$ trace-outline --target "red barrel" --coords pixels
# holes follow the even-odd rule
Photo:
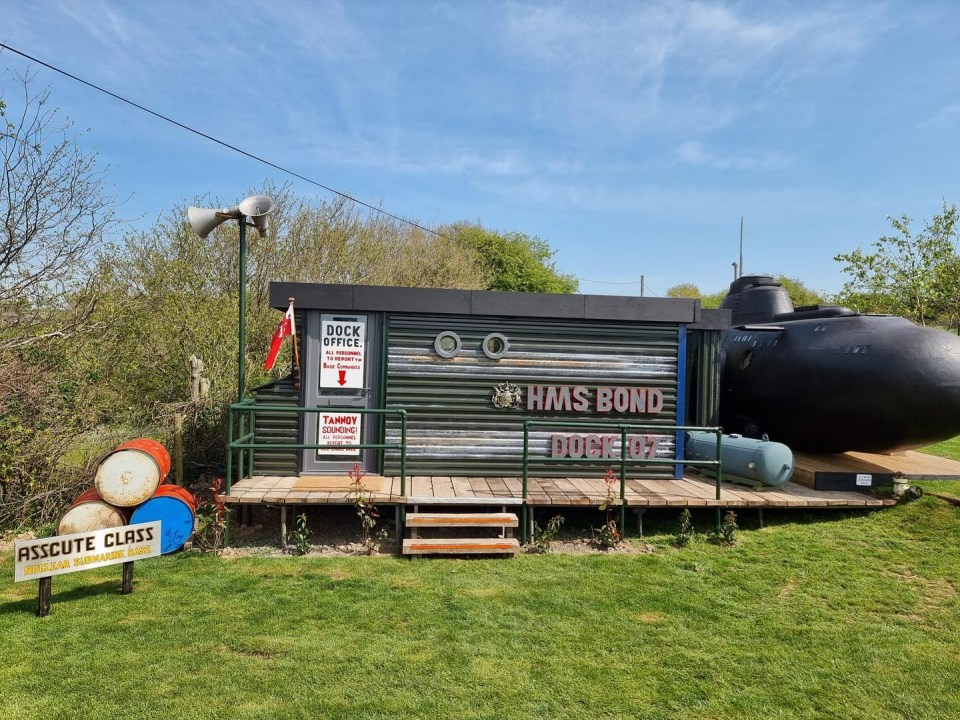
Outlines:
[[[160,521],[161,553],[166,554],[180,549],[194,532],[196,503],[192,494],[183,488],[172,484],[164,484],[159,486],[151,498],[134,510],[131,519],[131,524]]]
[[[62,535],[85,532],[122,526],[128,522],[130,510],[125,508],[117,508],[104,501],[95,487],[91,487],[76,498],[70,506],[60,522],[58,528],[58,534]]]
[[[162,444],[148,438],[139,438],[123,443],[116,448],[99,465],[95,479],[95,485],[103,499],[113,505],[127,507],[138,505],[151,497],[170,470],[171,463],[169,454]]]

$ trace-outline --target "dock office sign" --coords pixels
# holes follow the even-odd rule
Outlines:
[[[321,318],[320,387],[330,389],[362,389],[364,385],[366,322],[366,316],[339,316],[323,314]]]

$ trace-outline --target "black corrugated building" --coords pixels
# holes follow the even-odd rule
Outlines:
[[[258,400],[339,409],[295,416],[259,412],[256,419],[257,440],[296,440],[310,445],[331,442],[398,443],[399,421],[371,415],[353,415],[343,408],[403,408],[408,412],[407,474],[426,476],[518,476],[521,470],[524,419],[571,421],[570,430],[542,428],[530,432],[530,461],[553,454],[599,452],[602,448],[564,439],[590,432],[576,429],[577,421],[642,423],[662,426],[715,424],[718,403],[720,330],[729,323],[728,311],[702,310],[699,300],[425,289],[274,282],[270,290],[271,305],[282,311],[294,297],[300,329],[301,381],[298,388],[287,379],[257,389]],[[342,471],[359,461],[367,472],[398,475],[398,452],[344,450],[256,451],[257,474],[319,474]],[[600,476],[611,462],[600,457],[595,464],[543,463],[536,475]],[[682,432],[656,434],[655,457],[673,458],[682,453]],[[645,466],[643,475],[673,476],[675,468],[667,464]]]

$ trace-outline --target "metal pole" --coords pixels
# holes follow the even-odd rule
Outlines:
[[[741,215],[740,224],[740,235],[739,258],[739,276],[743,277],[742,276],[743,260],[743,231],[744,219]]]
[[[400,409],[401,425],[401,451],[400,462],[401,484],[401,494],[405,500],[400,510],[399,519],[402,527],[405,526],[406,504],[406,498],[407,494],[406,485],[406,473],[407,427],[407,415],[405,410]]]
[[[645,293],[645,276],[641,274],[640,289],[640,297],[644,297]]]
[[[226,475],[226,495],[229,496],[232,488],[232,480],[233,470],[232,466],[233,452],[231,445],[233,441],[233,410],[228,408],[227,448],[225,473]],[[231,510],[227,507],[225,511],[224,543],[225,547],[229,547],[230,543],[230,530]]]
[[[522,544],[528,543],[529,531],[527,523],[527,516],[528,510],[527,505],[528,475],[529,439],[529,425],[530,421],[525,421],[524,426],[523,449],[522,476],[522,500],[521,511],[522,525],[521,540]]]
[[[619,529],[621,540],[624,536],[625,530],[626,505],[625,504],[625,489],[627,466],[627,428],[621,425],[621,448],[620,471],[620,500]]]
[[[238,296],[239,300],[238,327],[238,401],[243,401],[245,394],[245,326],[246,304],[246,256],[247,252],[246,229],[246,219],[242,214],[239,219],[239,263]]]

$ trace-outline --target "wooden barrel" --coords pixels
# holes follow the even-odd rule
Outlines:
[[[169,472],[171,464],[170,457],[163,445],[149,438],[139,438],[123,443],[116,448],[99,465],[95,479],[95,485],[103,499],[113,505],[124,507],[136,506],[150,498]]]
[[[188,541],[194,530],[196,504],[193,495],[183,488],[172,484],[163,484],[158,487],[152,497],[134,510],[130,522],[134,524],[159,520],[161,524],[161,553],[166,554],[178,550]]]
[[[125,508],[118,508],[104,501],[95,487],[91,487],[76,498],[60,521],[58,528],[58,534],[63,535],[117,527],[124,525],[128,522],[130,511]]]

